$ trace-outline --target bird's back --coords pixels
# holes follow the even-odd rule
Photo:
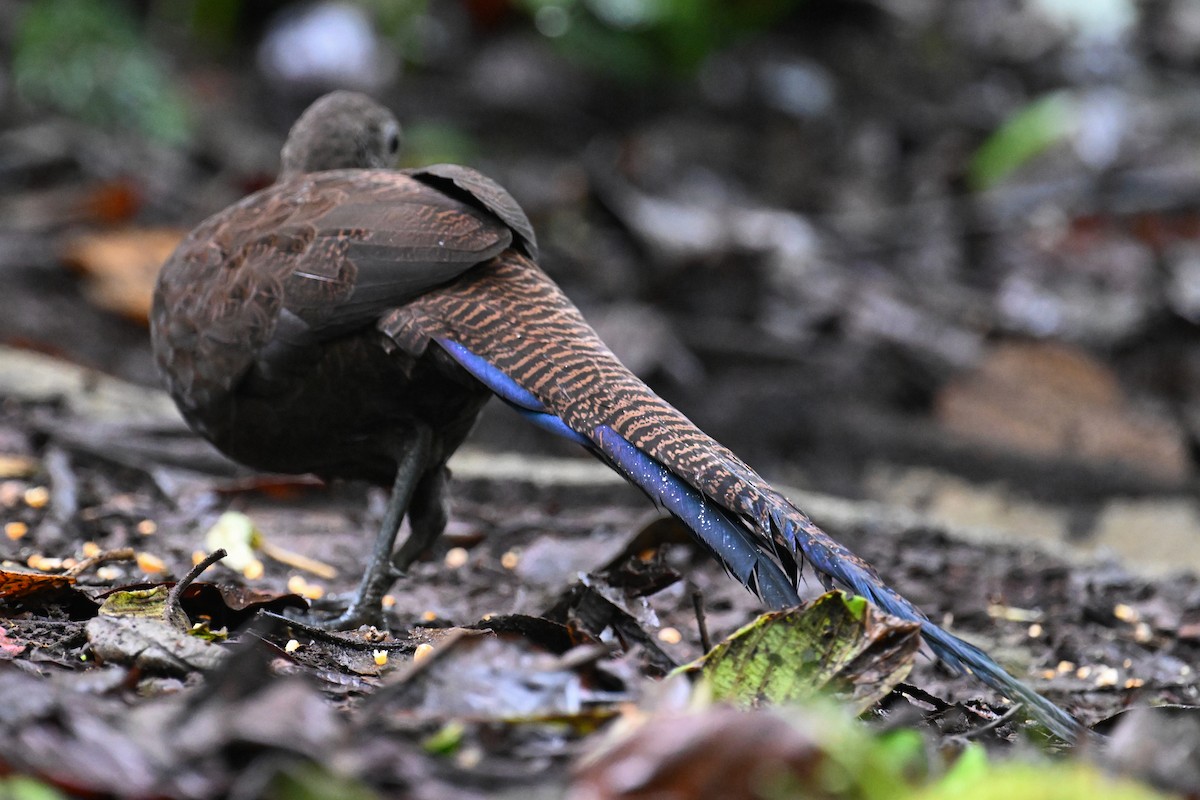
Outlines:
[[[386,170],[339,170],[292,177],[256,193],[205,221],[177,248],[160,273],[151,316],[153,350],[169,390],[190,424],[228,454],[255,467],[288,472],[310,471],[381,479],[391,465],[371,466],[365,476],[348,466],[386,430],[413,414],[433,414],[434,422],[458,426],[458,417],[476,412],[481,402],[474,396],[463,402],[451,398],[468,379],[448,360],[417,367],[413,358],[389,350],[374,326],[382,315],[503,251],[514,240],[510,228],[492,215],[408,175]],[[415,368],[422,373],[424,393],[404,391]]]

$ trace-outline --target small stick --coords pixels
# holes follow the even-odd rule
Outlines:
[[[1018,703],[1002,715],[979,727],[962,734],[963,738],[968,740],[976,738],[984,733],[997,728],[1005,724],[1014,718],[1017,713],[1023,709],[1023,704]]]
[[[326,580],[333,580],[338,576],[335,568],[323,562],[283,548],[268,541],[261,536],[257,547],[267,556],[282,564],[306,571]]]
[[[179,608],[180,599],[183,592],[210,566],[227,556],[227,551],[222,548],[218,548],[198,563],[180,580],[173,586],[168,595],[164,612],[168,619],[175,609]]]
[[[707,653],[711,650],[712,646],[707,627],[703,604],[703,596],[701,590],[693,590],[692,595],[692,599],[701,645],[704,652]]]
[[[75,566],[67,570],[63,574],[69,577],[74,578],[92,568],[111,561],[133,561],[137,557],[133,548],[122,548],[114,550],[105,551],[77,562]]]
[[[376,650],[401,651],[414,649],[415,645],[409,641],[395,641],[369,642],[356,638],[349,634],[336,632],[292,618],[276,612],[261,609],[258,614],[264,617],[282,622],[293,629],[301,632],[314,639],[331,643],[355,650]]]

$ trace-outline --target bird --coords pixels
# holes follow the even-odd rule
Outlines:
[[[366,95],[342,90],[318,98],[297,120],[285,140],[277,182],[213,215],[194,229],[166,261],[156,282],[150,319],[152,350],[168,389],[188,424],[232,459],[259,470],[369,481],[392,489],[363,577],[345,612],[325,624],[343,630],[381,621],[381,597],[442,531],[447,521],[448,458],[465,440],[484,403],[495,396],[533,423],[586,449],[684,523],[727,572],[774,610],[797,606],[801,566],[809,565],[827,586],[840,585],[893,615],[919,624],[925,642],[951,669],[965,670],[1027,709],[1055,735],[1072,742],[1085,730],[1069,714],[1005,671],[986,652],[943,629],[883,581],[875,569],[833,538],[731,451],[707,435],[625,368],[540,265],[535,231],[520,206],[502,186],[469,167],[445,164],[394,170],[402,130],[393,113]],[[404,517],[411,523],[408,540],[394,547]]]

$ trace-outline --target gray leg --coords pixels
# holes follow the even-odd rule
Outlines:
[[[399,575],[392,562],[392,555],[399,528],[425,470],[430,450],[432,434],[427,427],[417,426],[410,434],[399,442],[400,457],[389,503],[364,575],[348,609],[340,616],[322,623],[323,627],[334,629],[353,629],[365,624],[382,625],[381,599]],[[396,557],[406,552],[415,536],[411,536]]]
[[[392,558],[392,565],[397,572],[402,573],[442,534],[448,519],[447,487],[449,472],[444,465],[433,468],[422,477],[411,500],[408,517],[411,530],[410,536]]]

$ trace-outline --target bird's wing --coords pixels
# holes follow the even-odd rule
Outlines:
[[[286,260],[284,307],[304,318],[315,332],[335,332],[372,323],[384,310],[401,304],[508,249],[515,237],[510,227],[494,215],[402,173],[380,170],[345,170],[305,176],[316,199],[313,210],[276,227],[277,235],[298,239],[290,254],[271,253],[271,257]]]
[[[295,176],[248,197],[204,222],[179,246],[160,274],[152,314],[158,359],[174,361],[173,379],[185,395],[222,393],[250,378],[263,391],[269,391],[276,378],[306,367],[314,344],[373,324],[382,313],[448,281],[508,248],[515,238],[511,228],[493,214],[403,173],[385,170],[338,170]]]
[[[499,184],[476,170],[456,164],[436,164],[406,171],[410,175],[426,184],[465,201],[494,215],[509,227],[516,234],[518,248],[535,261],[539,255],[535,232],[524,211],[508,191]]]

